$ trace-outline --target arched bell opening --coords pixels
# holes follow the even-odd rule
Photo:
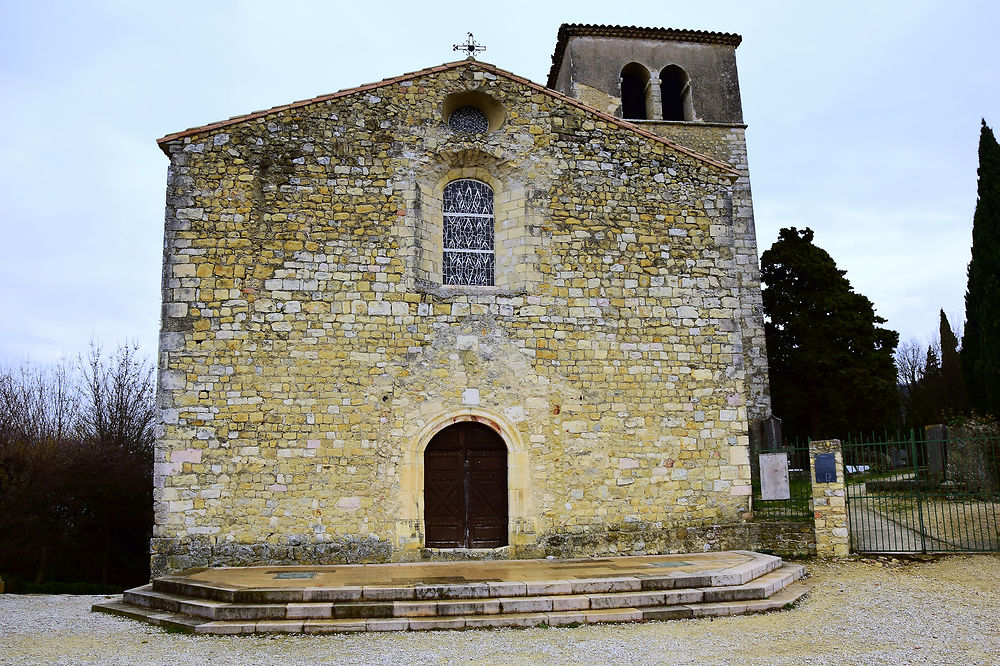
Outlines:
[[[626,119],[647,120],[652,117],[650,105],[650,73],[646,67],[636,62],[628,63],[622,70],[620,77],[622,108],[622,117]]]
[[[662,108],[662,119],[669,121],[693,121],[693,107],[691,101],[690,81],[686,72],[680,67],[676,65],[670,65],[661,70],[659,77],[660,83],[660,93]]]

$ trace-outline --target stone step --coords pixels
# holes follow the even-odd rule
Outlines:
[[[805,576],[806,571],[804,565],[794,564],[783,564],[781,567],[748,583],[737,585],[705,588],[702,602],[718,602],[751,600],[767,598]]]
[[[373,631],[405,631],[499,627],[559,626],[614,622],[632,622],[732,615],[781,609],[795,602],[809,590],[805,584],[797,582],[764,599],[682,604],[673,605],[542,612],[505,613],[435,617],[398,617],[341,619],[329,618],[238,620],[204,620],[185,615],[146,608],[115,601],[104,602],[93,606],[95,610],[146,621],[155,625],[204,634],[297,633],[316,634]]]
[[[160,592],[153,589],[150,584],[125,591],[122,598],[125,603],[149,609],[215,620],[250,620],[283,619],[287,618],[287,604],[250,604],[230,603]]]
[[[394,601],[458,599],[477,599],[548,595],[561,595],[739,586],[747,584],[783,566],[781,557],[753,553],[753,561],[721,571],[704,572],[670,571],[629,576],[533,581],[496,581],[455,584],[418,584],[403,586],[369,585],[359,586],[279,588],[239,588],[201,582],[192,579],[189,574],[163,576],[152,581],[153,590],[162,593],[234,603],[259,604],[276,604],[322,602]]]
[[[755,599],[684,605],[660,608],[643,608],[643,620],[668,620],[731,615],[764,612],[782,609],[796,602],[809,591],[809,586],[801,582],[796,582],[765,599]]]
[[[778,557],[743,550],[719,553],[645,556],[572,560],[529,560],[471,564],[439,563],[195,569],[156,579],[150,584],[127,591],[121,600],[95,604],[94,610],[124,616],[183,631],[220,634],[297,632],[318,633],[563,625],[702,617],[762,611],[785,607],[806,592],[799,580],[806,573],[803,565],[783,563]]]
[[[624,608],[647,607],[675,607],[699,604],[759,600],[769,597],[802,577],[806,571],[802,565],[784,564],[781,568],[767,573],[748,583],[730,586],[636,591],[618,591],[572,594],[573,586],[540,585],[536,588],[550,593],[526,596],[466,598],[427,600],[401,600],[269,603],[231,603],[157,591],[148,585],[125,592],[124,602],[143,608],[219,621],[241,621],[337,619],[349,620],[370,619],[488,616],[526,613],[575,612],[597,612]],[[620,586],[610,585],[611,590]]]
[[[204,633],[204,631],[198,632],[198,628],[210,623],[201,618],[192,616],[138,606],[120,601],[108,601],[93,605],[91,610],[142,621],[169,629],[181,630],[191,633]]]

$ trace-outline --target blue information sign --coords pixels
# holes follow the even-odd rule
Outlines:
[[[817,454],[815,460],[815,474],[817,483],[833,483],[837,481],[835,458],[835,454]]]

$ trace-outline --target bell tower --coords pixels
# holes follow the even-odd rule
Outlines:
[[[564,24],[560,27],[547,86],[601,110],[629,120],[729,123],[743,122],[735,52],[742,39],[737,34],[657,28]]]

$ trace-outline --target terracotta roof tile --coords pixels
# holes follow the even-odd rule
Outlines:
[[[680,145],[617,117],[593,108],[573,98],[485,62],[465,59],[388,78],[375,82],[304,100],[232,117],[226,120],[169,134],[157,140],[158,145],[167,153],[166,144],[176,140],[219,129],[262,117],[375,89],[434,73],[446,71],[465,65],[471,65],[517,82],[536,91],[550,96],[612,124],[621,127],[687,155],[725,172],[733,178],[740,174],[728,164]]]

